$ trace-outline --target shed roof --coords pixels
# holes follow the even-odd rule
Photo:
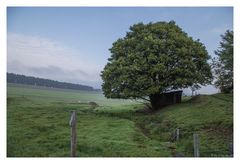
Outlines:
[[[161,94],[164,94],[177,93],[182,93],[184,91],[180,90],[176,90],[172,91],[168,91]]]

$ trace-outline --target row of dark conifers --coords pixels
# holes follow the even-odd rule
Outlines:
[[[21,84],[32,85],[48,87],[59,88],[67,89],[82,90],[94,91],[94,88],[90,86],[85,86],[85,85],[69,83],[65,82],[61,82],[53,80],[46,79],[29,76],[15,74],[13,73],[7,73],[7,83],[14,83]]]

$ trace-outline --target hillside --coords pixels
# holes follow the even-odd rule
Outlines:
[[[195,97],[181,104],[169,106],[158,112],[149,116],[145,116],[137,120],[138,127],[141,127],[145,134],[149,136],[150,138],[167,142],[173,136],[173,132],[178,128],[180,131],[180,138],[178,142],[173,142],[172,149],[172,154],[184,154],[184,156],[193,156],[193,133],[198,134],[200,139],[200,156],[206,156],[204,157],[215,156],[228,156],[230,143],[233,143],[233,96],[230,94],[216,94],[214,95],[204,95]]]
[[[56,81],[54,80],[47,79],[34,77],[30,76],[20,75],[12,73],[7,73],[7,83],[25,84],[30,85],[34,85],[48,87],[58,88],[69,89],[80,90],[84,90],[93,91],[94,89],[94,88],[89,86],[78,84],[69,83]]]
[[[233,140],[233,96],[230,94],[218,94],[207,96],[203,95],[186,99],[182,104],[178,104],[166,107],[154,113],[144,113],[138,112],[145,107],[141,104],[128,101],[105,99],[100,92],[76,92],[69,90],[45,90],[34,88],[23,88],[16,86],[8,86],[7,113],[7,156],[17,156],[21,157],[25,156],[69,156],[70,150],[70,129],[68,123],[70,115],[70,111],[76,110],[77,114],[77,156],[82,157],[156,157],[178,156],[193,157],[193,133],[199,134],[200,142],[200,157],[229,156],[229,145]],[[180,130],[180,137],[179,141],[174,141],[172,135],[178,127]],[[87,100],[96,102],[99,106],[92,106]]]

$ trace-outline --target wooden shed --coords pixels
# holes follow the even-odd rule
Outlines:
[[[171,105],[172,104],[181,103],[182,99],[182,90],[178,91],[173,91],[162,93],[161,96],[160,102],[161,106]]]

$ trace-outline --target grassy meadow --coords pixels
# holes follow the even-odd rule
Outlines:
[[[233,141],[233,98],[232,94],[227,94],[203,95],[192,98],[188,98],[182,103],[166,107],[154,113],[148,113],[138,112],[145,107],[139,102],[128,100],[110,100],[105,98],[101,92],[69,90],[29,86],[24,85],[8,84],[7,89],[7,157],[70,157],[70,129],[69,124],[70,112],[75,109],[77,113],[77,157],[171,157],[181,155],[189,157],[193,157],[193,148],[192,137],[193,133],[198,133],[200,138],[200,156],[214,157],[229,156],[229,143]],[[180,141],[174,141],[172,136],[177,127],[180,129]],[[90,101],[96,102],[98,106],[92,105],[88,103]]]

